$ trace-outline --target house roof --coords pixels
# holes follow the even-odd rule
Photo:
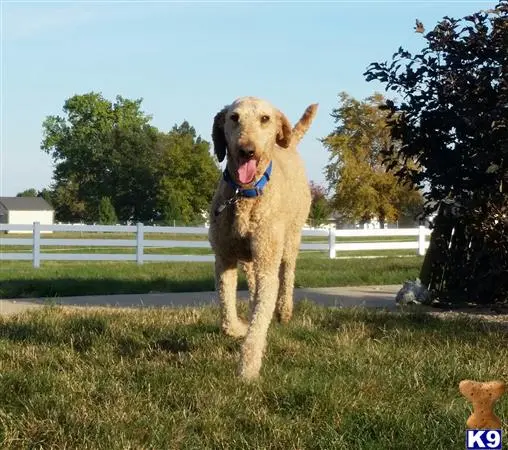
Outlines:
[[[50,211],[55,210],[47,201],[40,197],[0,197],[0,206],[7,210],[12,211],[39,211],[43,210]]]

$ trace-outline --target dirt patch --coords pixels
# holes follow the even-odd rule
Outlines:
[[[495,323],[500,324],[508,328],[508,312],[500,312],[492,311],[487,309],[481,310],[470,308],[459,309],[461,310],[447,311],[429,311],[428,314],[443,319],[469,318],[473,319],[480,320],[491,323]]]

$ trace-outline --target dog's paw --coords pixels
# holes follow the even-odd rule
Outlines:
[[[234,338],[242,338],[246,336],[248,329],[248,323],[242,319],[238,319],[236,323],[232,324],[230,324],[227,326],[223,326],[223,332],[227,335]]]
[[[284,311],[276,311],[276,320],[280,323],[284,325],[288,324],[291,321],[292,317],[292,312]]]
[[[282,324],[286,324],[290,322],[292,318],[293,312],[293,306],[291,303],[287,302],[280,304],[282,303],[277,304],[275,313],[275,317],[278,322]]]
[[[241,362],[237,372],[240,379],[244,382],[249,383],[257,381],[260,377],[260,367],[245,364],[245,362]]]

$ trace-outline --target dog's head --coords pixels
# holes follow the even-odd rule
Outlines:
[[[266,101],[252,97],[244,97],[236,100],[216,114],[214,121],[212,135],[214,149],[219,161],[223,161],[227,152],[228,160],[228,165],[231,175],[235,178],[237,183],[244,185],[252,182],[263,174],[271,158],[271,154],[276,147],[286,148],[290,145],[292,129],[288,120],[281,112]]]

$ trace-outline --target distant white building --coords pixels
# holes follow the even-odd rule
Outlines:
[[[0,223],[7,224],[32,224],[35,222],[46,225],[52,225],[54,222],[54,209],[47,201],[40,197],[0,197]],[[31,231],[9,231],[9,233],[31,233]]]

